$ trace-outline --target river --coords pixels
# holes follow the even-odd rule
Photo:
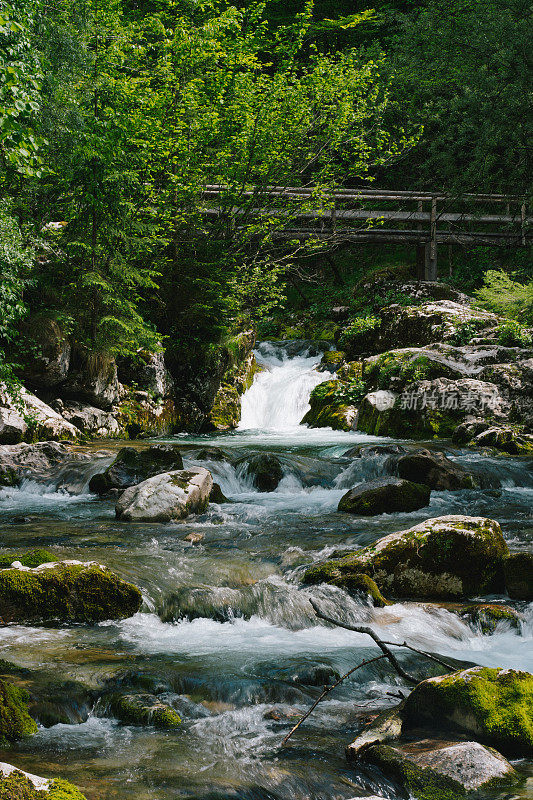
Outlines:
[[[9,626],[1,629],[2,657],[60,680],[76,680],[95,688],[120,676],[174,704],[184,722],[176,732],[124,725],[100,715],[98,704],[81,724],[53,724],[14,749],[0,751],[0,759],[33,773],[70,779],[92,800],[346,800],[376,793],[395,800],[402,797],[379,776],[367,777],[345,762],[344,752],[370,711],[392,705],[405,686],[383,660],[363,669],[331,694],[283,750],[279,745],[286,731],[319,694],[325,682],[378,651],[363,635],[318,623],[307,598],[313,596],[327,612],[346,621],[370,623],[389,640],[404,641],[447,657],[455,664],[514,667],[533,671],[533,604],[514,604],[525,615],[519,634],[502,623],[492,637],[483,634],[443,608],[407,602],[376,610],[332,587],[300,587],[304,567],[336,550],[365,545],[387,533],[409,527],[427,518],[452,513],[486,516],[499,520],[511,550],[533,547],[533,462],[525,458],[493,457],[439,443],[450,457],[482,476],[486,489],[431,493],[431,505],[421,511],[362,519],[335,512],[342,493],[359,482],[382,474],[385,456],[371,453],[358,459],[344,454],[354,446],[388,441],[354,432],[346,433],[300,426],[312,388],[329,376],[314,369],[321,357],[267,342],[258,347],[257,358],[264,368],[243,398],[241,426],[234,432],[195,436],[182,434],[163,440],[181,444],[185,465],[201,464],[211,470],[229,500],[185,521],[166,525],[117,522],[112,502],[88,494],[88,479],[109,464],[120,442],[92,444],[88,462],[63,471],[48,485],[27,481],[18,489],[0,490],[2,548],[46,547],[59,557],[101,561],[141,587],[145,600],[142,611],[132,618],[93,626],[45,627]],[[274,493],[258,493],[247,474],[246,458],[264,450],[280,457],[285,475]],[[404,662],[421,675],[435,674],[434,668],[412,654]],[[190,531],[205,534],[201,543],[194,546],[182,540]],[[531,786],[504,797],[532,798]],[[229,460],[217,459],[204,448],[220,448]],[[533,775],[533,765],[522,761],[519,768]],[[26,522],[13,523],[22,514]]]

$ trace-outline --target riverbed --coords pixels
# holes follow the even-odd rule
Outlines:
[[[382,475],[386,454],[364,451],[361,457],[345,454],[356,446],[393,442],[355,433],[301,427],[311,389],[329,376],[316,370],[320,357],[304,351],[290,357],[282,345],[262,345],[256,355],[264,367],[244,397],[241,427],[233,432],[195,436],[182,434],[162,440],[181,445],[185,466],[201,465],[210,469],[229,501],[184,521],[165,525],[117,522],[112,501],[99,499],[88,492],[89,477],[105,468],[124,442],[99,442],[83,448],[91,456],[44,483],[27,480],[20,488],[0,490],[1,548],[45,547],[61,558],[100,561],[140,587],[144,597],[143,610],[130,619],[93,626],[7,626],[0,631],[3,658],[63,680],[75,680],[95,689],[124,675],[170,702],[180,713],[183,725],[174,732],[129,726],[102,716],[97,705],[84,723],[41,727],[36,735],[14,749],[0,751],[0,759],[33,773],[70,779],[92,800],[347,800],[375,793],[397,800],[402,796],[381,777],[360,772],[345,762],[344,751],[371,712],[394,704],[408,688],[383,660],[356,673],[321,704],[284,749],[281,739],[332,678],[378,652],[366,636],[319,623],[308,600],[312,596],[326,612],[346,622],[372,624],[383,637],[437,653],[458,666],[476,664],[533,670],[533,604],[513,603],[524,617],[518,633],[502,621],[493,636],[485,635],[442,606],[404,602],[377,610],[333,587],[301,587],[301,576],[308,565],[337,551],[362,547],[390,532],[405,529],[425,519],[452,513],[496,518],[512,551],[533,548],[533,461],[459,449],[448,443],[428,443],[481,477],[484,489],[432,493],[430,506],[415,512],[362,518],[336,513],[338,501],[346,490],[364,480]],[[274,493],[258,493],[247,471],[247,458],[259,452],[275,453],[283,465],[283,478]],[[403,659],[419,676],[435,674],[435,668],[413,653]],[[500,797],[533,798],[532,779],[522,790]],[[183,540],[191,532],[203,534],[202,542],[193,545]],[[533,776],[533,764],[521,760],[517,768]]]

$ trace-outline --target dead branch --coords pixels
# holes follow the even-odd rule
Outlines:
[[[348,677],[353,673],[364,666],[378,661],[388,657],[384,654],[364,661],[359,664],[350,670],[333,684],[330,686],[325,688],[321,694],[306,713],[302,716],[296,724],[286,736],[281,743],[283,747],[300,726],[311,714],[324,697],[328,694]]]

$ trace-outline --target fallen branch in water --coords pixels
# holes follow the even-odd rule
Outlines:
[[[367,634],[375,641],[383,652],[387,652],[392,657],[391,662],[400,676],[411,682],[418,683],[418,680],[404,672],[400,672],[401,668],[391,651],[389,651],[387,646],[403,647],[436,662],[445,668],[454,671],[454,667],[433,654],[415,648],[405,642],[401,643],[385,641],[380,639],[372,629],[366,626],[353,626],[331,618],[323,614],[312,599],[309,600],[317,616],[318,617],[336,626],[355,632]]]
[[[366,626],[353,626],[331,618],[321,612],[313,600],[311,598],[310,602],[318,618],[322,619],[336,626],[355,632],[369,635],[382,651],[382,655],[364,661],[350,670],[333,684],[325,689],[319,697],[285,737],[282,742],[283,747],[299,727],[311,714],[320,702],[335,688],[358,669],[386,658],[392,665],[398,674],[410,683],[417,685],[420,680],[408,674],[401,666],[388,646],[403,647],[436,662],[442,666],[453,671],[454,667],[441,659],[429,653],[414,648],[406,643],[387,642],[383,640],[370,628]]]
[[[364,661],[359,664],[350,670],[329,687],[326,687],[322,693],[309,709],[299,720],[291,730],[285,737],[282,742],[283,747],[300,726],[311,714],[324,697],[341,683],[348,677],[357,670],[367,665],[381,660],[387,658],[387,654],[384,654]]]
[[[352,626],[331,618],[323,614],[311,598],[310,602],[317,616],[318,617],[339,627],[356,632],[366,634],[372,638],[388,659],[400,677],[410,683],[416,685],[420,681],[405,671],[389,648],[372,629],[366,626]]]

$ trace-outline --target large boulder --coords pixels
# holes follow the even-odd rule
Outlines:
[[[162,473],[183,469],[183,460],[178,447],[171,445],[153,445],[147,448],[139,449],[131,447],[122,448],[113,462],[104,472],[95,474],[89,482],[89,491],[101,495],[107,494],[113,489],[123,490],[129,487],[136,485],[149,478]]]
[[[395,468],[400,478],[430,487],[432,489],[440,491],[473,488],[477,485],[474,477],[459,465],[451,461],[442,453],[425,450],[418,450],[401,455],[395,463]]]
[[[6,445],[0,446],[0,485],[9,486],[15,486],[24,478],[31,478],[35,480],[41,480],[51,478],[51,473],[73,456],[69,447],[62,443],[56,442],[39,442],[34,444],[21,443],[14,445]]]
[[[86,800],[85,796],[72,784],[62,779],[51,779],[43,778],[21,770],[5,762],[0,762],[0,800]]]
[[[405,731],[415,728],[426,727],[450,730],[475,736],[478,740],[495,747],[514,757],[533,755],[533,674],[509,669],[495,669],[480,667],[474,667],[423,681],[416,686],[406,700],[402,713]]]
[[[124,390],[118,380],[117,366],[114,357],[105,353],[93,352],[78,344],[72,350],[69,373],[67,379],[62,388],[62,394],[66,397],[77,401],[82,400],[104,410],[108,410],[121,399]]]
[[[57,387],[64,383],[67,377],[70,363],[71,349],[70,343],[57,321],[45,315],[39,314],[26,318],[22,326],[22,335],[29,346],[26,348],[27,354],[24,360],[23,369],[24,382],[35,389]]]
[[[533,598],[533,552],[525,552],[512,553],[504,560],[504,568],[505,584],[508,595],[514,599],[531,601]]]
[[[483,380],[495,384],[504,398],[511,404],[511,415],[513,419],[526,423],[529,431],[533,433],[533,359],[524,351],[515,350],[514,357],[501,358],[499,363],[487,366],[483,369],[479,377]]]
[[[341,499],[338,505],[338,512],[350,513],[362,516],[372,516],[385,513],[410,512],[428,506],[430,499],[430,489],[426,486],[398,478],[391,477],[389,478],[378,478],[361,484],[349,490]]]
[[[164,353],[161,351],[156,353],[140,349],[134,357],[123,358],[118,361],[118,378],[121,383],[131,388],[143,390],[150,393],[153,398],[160,397],[165,397],[173,393],[174,382],[165,362]]]
[[[330,380],[318,385],[312,392],[309,401],[311,407],[300,422],[312,428],[325,427],[330,427],[335,430],[349,431],[354,429],[357,421],[357,409],[355,405],[342,398],[342,383],[337,380]]]
[[[0,619],[3,625],[14,622],[30,623],[50,621],[94,623],[110,619],[120,619],[131,616],[139,610],[142,599],[140,591],[133,585],[123,580],[105,567],[95,562],[64,561],[45,563],[33,568],[23,566],[20,562],[15,562],[13,566],[0,570]]]
[[[111,413],[87,404],[72,401],[65,404],[60,403],[61,411],[61,415],[70,423],[87,435],[102,438],[111,438],[119,436],[124,432],[116,417]]]
[[[283,476],[283,469],[280,460],[274,455],[265,453],[256,455],[248,460],[246,470],[252,481],[254,487],[261,492],[271,492],[275,490],[279,484]]]
[[[392,745],[382,744],[372,745],[364,750],[361,755],[362,762],[377,767],[388,777],[400,784],[413,800],[427,800],[441,798],[445,800],[460,800],[464,798],[479,798],[481,792],[487,791],[493,796],[495,792],[510,789],[523,781],[509,762],[499,752],[472,741],[450,742],[428,739],[407,743],[399,743]]]
[[[19,389],[15,395],[8,392],[5,386],[0,384],[0,444],[15,444],[22,441],[73,439],[80,437],[80,430],[66,420],[57,412],[23,387]]]
[[[213,484],[211,473],[202,467],[192,467],[187,470],[177,470],[157,475],[125,490],[118,500],[115,507],[117,518],[129,521],[164,522],[182,519],[190,514],[204,511],[209,504],[209,497]]]
[[[357,425],[358,430],[371,434],[415,439],[436,437],[445,438],[451,437],[455,429],[469,417],[483,414],[496,421],[505,421],[510,411],[510,404],[500,395],[497,385],[469,378],[454,380],[440,378],[435,380],[423,380],[410,384],[408,388],[400,394],[384,391],[371,393],[365,397],[360,407]]]
[[[508,549],[498,523],[487,518],[452,515],[427,520],[407,530],[385,536],[373,544],[343,557],[331,559],[307,570],[303,579],[307,584],[334,583],[360,573],[371,575],[385,595],[426,599],[454,599],[472,595],[503,591],[503,565]]]

